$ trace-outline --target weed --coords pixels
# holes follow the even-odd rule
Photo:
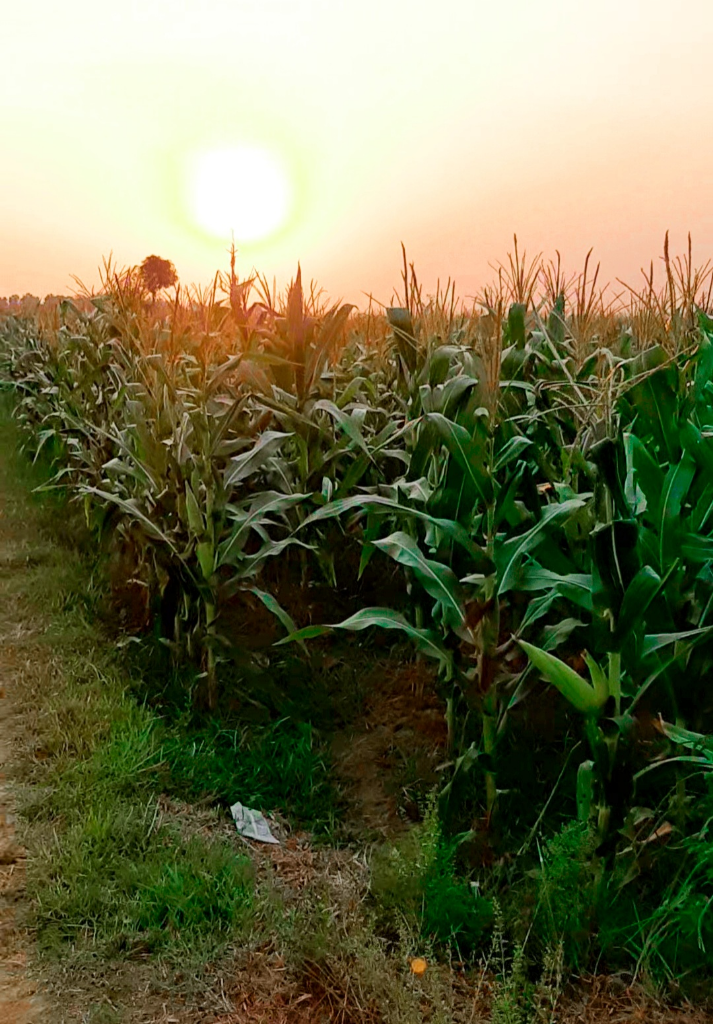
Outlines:
[[[531,979],[531,964],[525,952],[529,935],[522,941],[516,942],[510,953],[505,918],[499,902],[496,897],[493,901],[493,912],[494,922],[489,961],[495,971],[496,977],[491,1008],[491,1019],[494,1024],[554,1024],[556,1017],[556,1009],[562,990],[564,966],[564,943],[562,939],[546,947],[542,959],[542,967],[539,979],[535,984]]]
[[[493,902],[493,933],[491,943],[491,959],[496,970],[496,981],[491,1010],[491,1019],[494,1024],[527,1024],[528,1021],[532,987],[527,976],[527,966],[524,943],[516,944],[511,956],[508,955],[505,922],[499,902],[496,898]]]
[[[534,1019],[537,1024],[555,1024],[556,1018],[556,1007],[562,992],[564,971],[564,943],[561,939],[556,943],[547,946],[542,957],[542,972],[533,996]]]
[[[435,801],[432,797],[423,821],[413,826],[404,838],[376,852],[372,864],[371,891],[376,900],[382,925],[388,931],[398,933],[404,926],[413,928],[424,938],[442,946],[453,945],[461,955],[470,955],[479,943],[491,919],[491,904],[477,894],[467,881],[457,878],[454,867],[455,845],[443,838],[438,821]]]
[[[585,823],[576,821],[568,823],[546,843],[540,853],[540,867],[533,872],[536,880],[536,908],[533,921],[534,930],[545,948],[556,946],[563,939],[567,962],[577,964],[585,963],[596,928],[596,915],[599,878],[595,855],[596,837],[591,827]]]

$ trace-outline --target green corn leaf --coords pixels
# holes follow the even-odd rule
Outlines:
[[[704,563],[713,560],[713,537],[707,537],[694,534],[684,534],[681,543],[681,553],[686,560],[695,563]]]
[[[649,566],[644,566],[639,571],[629,585],[624,595],[619,613],[613,640],[614,649],[619,651],[626,638],[630,637],[645,615],[652,602],[662,587],[661,577]]]
[[[610,694],[609,684],[606,676],[603,670],[588,652],[584,651],[584,659],[590,671],[592,682],[599,708],[604,706]]]
[[[435,424],[448,450],[482,499],[487,504],[492,503],[494,496],[493,480],[485,466],[487,456],[486,441],[484,437],[480,443],[473,439],[465,428],[437,413],[430,413],[423,418],[427,421]]]
[[[334,629],[361,630],[375,626],[388,629],[396,629],[408,635],[424,653],[438,661],[441,667],[450,677],[453,669],[451,652],[444,647],[435,633],[414,627],[399,613],[387,608],[367,608],[360,611],[339,623],[331,625],[319,625],[304,627],[278,642],[278,645],[311,638],[323,635]]]
[[[606,437],[592,446],[589,457],[597,465],[600,475],[613,499],[617,516],[624,519],[630,519],[632,514],[626,495],[624,484],[626,478],[621,463],[623,462],[621,441]]]
[[[234,401],[221,416],[218,429],[212,435],[212,439],[210,443],[210,456],[214,457],[218,454],[232,455],[237,449],[229,451],[230,443],[225,441],[226,435],[240,412],[244,409],[247,397],[243,396]],[[250,439],[240,438],[238,442],[242,445]],[[207,386],[210,391],[214,386],[210,381]]]
[[[631,361],[631,370],[634,375],[642,374],[642,378],[628,391],[628,397],[638,414],[637,423],[637,432],[650,429],[664,457],[674,463],[678,461],[680,450],[677,427],[678,414],[676,389],[677,372],[668,354],[659,344],[642,352]]]
[[[273,525],[268,515],[275,512],[284,513],[307,499],[310,495],[302,494],[285,494],[275,491],[264,491],[244,506],[227,506],[227,516],[233,523],[230,533],[221,543],[218,550],[218,564],[234,564],[238,561],[251,530],[261,526]]]
[[[466,373],[462,373],[449,379],[439,388],[440,398],[440,408],[435,410],[442,413],[448,419],[454,420],[464,410],[464,400],[467,396],[469,402],[476,400],[473,396],[477,396],[478,392],[482,389],[482,380]],[[458,419],[462,426],[469,428],[467,424]]]
[[[465,615],[462,603],[459,582],[452,570],[443,564],[426,558],[412,537],[403,532],[398,531],[381,540],[374,540],[373,545],[383,551],[396,561],[412,569],[427,593],[443,606],[445,622],[451,626],[461,626],[465,624]]]
[[[665,765],[677,764],[681,763],[686,764],[693,764],[699,766],[703,771],[713,767],[713,757],[705,751],[703,756],[685,755],[677,755],[654,763],[634,774],[633,779],[635,782],[644,775]]]
[[[223,564],[231,565],[235,571],[232,578],[234,582],[255,576],[264,563],[269,559],[277,557],[287,548],[291,546],[298,546],[308,550],[314,550],[313,546],[300,541],[293,537],[289,537],[276,541],[267,539],[256,553],[249,555],[245,555],[240,551],[228,559],[224,559]],[[226,589],[230,589],[230,582]]]
[[[670,468],[665,479],[660,511],[660,563],[662,571],[669,561],[678,554],[679,538],[681,530],[681,510],[696,473],[696,462],[688,452],[684,452],[678,464]]]
[[[293,636],[297,633],[297,628],[295,622],[288,613],[271,594],[256,587],[248,587],[247,590],[257,596],[263,604],[282,624],[288,633],[288,637]],[[306,653],[306,646],[302,640],[300,644]]]
[[[687,519],[687,524],[692,534],[700,534],[710,529],[710,524],[713,513],[713,482],[709,482],[702,485],[701,489],[697,490],[695,500],[690,515]],[[713,473],[710,478],[713,481]]]
[[[227,376],[238,368],[246,357],[244,352],[231,357],[219,365],[206,382],[206,391],[209,395],[214,392]]]
[[[418,357],[418,347],[415,335],[415,331],[410,311],[406,308],[392,307],[386,310],[388,321],[392,328],[398,352],[407,368],[411,373],[415,369]]]
[[[460,545],[474,560],[477,566],[489,562],[483,548],[474,542],[461,524],[456,521],[432,516],[420,510],[381,495],[361,494],[336,500],[324,506],[306,518],[300,526],[300,530],[314,523],[340,515],[344,512],[357,509],[364,510],[391,512],[409,519],[415,519],[435,527],[448,537]],[[492,568],[488,564],[485,568]]]
[[[332,402],[327,400],[316,401],[313,407],[314,411],[322,410],[328,412],[341,427],[349,438],[364,454],[369,460],[374,461],[368,446],[365,441],[357,421]]]
[[[568,665],[553,655],[521,640],[517,641],[534,665],[543,676],[560,691],[565,698],[579,711],[585,714],[591,714],[597,712],[602,706],[601,694],[591,685]]]
[[[532,447],[533,443],[530,439],[521,435],[516,435],[507,441],[500,451],[495,462],[494,468],[494,472],[498,472],[514,460],[520,457],[528,448]]]
[[[522,559],[537,547],[552,526],[567,518],[586,504],[586,495],[550,505],[545,508],[539,521],[524,534],[501,543],[496,546],[495,558],[499,579],[497,594],[500,595],[517,586],[518,572]]]
[[[528,591],[549,590],[554,587],[559,595],[565,597],[573,603],[588,611],[592,611],[592,576],[588,574],[570,574],[562,575],[548,570],[531,558],[518,571],[516,589],[520,591]]]
[[[713,337],[703,329],[701,320],[700,338],[696,358],[696,368],[694,384],[694,395],[696,402],[700,402],[703,398],[708,384],[713,380]]]
[[[690,452],[699,468],[709,477],[713,477],[713,440],[708,436],[704,436],[701,432],[692,422],[688,421],[682,427],[680,433],[681,440],[686,450]]]
[[[638,437],[632,434],[625,434],[625,447],[627,451],[627,457],[633,467],[637,483],[645,497],[650,516],[655,520],[659,520],[659,509],[664,487],[664,474],[659,465]]]
[[[510,475],[505,485],[499,488],[493,516],[493,531],[497,533],[505,520],[508,529],[517,528],[522,525],[525,512],[523,498],[523,489],[528,487],[526,473],[528,468],[524,461],[520,461]]]
[[[665,735],[676,743],[697,749],[708,751],[713,755],[713,735],[703,734],[691,731],[679,726],[660,720],[660,728]]]
[[[649,772],[664,765],[681,763],[698,765],[702,770],[713,770],[713,736],[696,733],[666,722],[659,718],[659,728],[669,739],[680,745],[697,752],[697,755],[677,755],[651,764],[634,775],[634,780],[637,780]]]
[[[670,646],[665,656],[656,659],[656,666],[639,687],[629,703],[628,714],[632,714],[635,708],[656,681],[666,676],[670,668],[683,660],[684,661],[696,645],[694,640],[687,642],[682,642],[680,646],[671,653]]]
[[[576,629],[586,627],[583,621],[570,617],[559,620],[556,624],[543,627],[543,650],[548,651],[554,650],[569,638]]]
[[[430,357],[426,369],[428,376],[428,382],[431,387],[435,388],[443,384],[447,377],[451,364],[451,360],[453,349],[448,346],[443,346],[435,350]]]
[[[316,325],[316,336],[313,342],[308,346],[305,363],[305,390],[310,392],[324,371],[327,359],[349,316],[356,307],[350,304],[344,304],[340,308],[338,304],[319,319]]]
[[[115,494],[87,485],[80,485],[78,493],[87,494],[92,494],[106,502],[117,506],[131,519],[142,524],[148,535],[164,543],[176,557],[183,561],[182,557],[170,537],[156,525],[154,521],[141,511],[134,499],[125,499]]]
[[[194,535],[201,536],[205,530],[205,524],[203,516],[193,490],[188,482],[186,482],[185,489],[186,509],[189,527]]]
[[[527,306],[523,303],[513,303],[510,307],[508,314],[506,325],[507,340],[510,345],[514,345],[516,349],[520,350],[524,348],[526,344],[526,324],[525,319],[527,311]]]
[[[713,626],[678,632],[646,635],[643,640],[642,649],[642,657],[646,657],[651,654],[679,641],[690,640],[698,640],[710,635],[713,630]]]
[[[290,433],[273,431],[265,431],[251,449],[239,456],[232,458],[224,476],[224,487],[229,488],[247,478],[262,467],[269,457],[275,453],[281,446],[286,438],[294,435]]]
[[[680,516],[682,505],[687,495],[696,471],[695,461],[688,452],[684,452],[678,464],[670,468],[663,483],[661,518],[662,525],[668,520],[675,520]]]
[[[639,525],[636,520],[615,520],[611,522],[598,524],[592,531],[592,538],[594,555],[593,564],[593,598],[595,606],[601,609],[608,609],[617,616],[626,590],[641,568],[641,562],[638,545],[639,533]]]
[[[565,313],[565,297],[563,293],[559,293],[548,317],[547,327],[551,340],[556,346],[560,346],[564,343],[566,322]]]
[[[119,458],[113,458],[105,463],[102,467],[103,472],[122,474],[139,479],[145,484],[150,482],[150,478],[145,474],[141,468]]]
[[[525,615],[519,627],[518,633],[523,634],[536,622],[549,612],[553,605],[560,596],[555,586],[555,588],[544,594],[529,601]]]
[[[351,380],[344,390],[337,396],[336,403],[340,409],[344,409],[348,404],[358,397],[362,389],[367,392],[371,400],[377,405],[379,401],[379,395],[375,384],[370,378],[362,376],[357,376]]]
[[[203,576],[206,581],[210,580],[215,570],[214,559],[214,547],[211,540],[199,542],[196,547],[196,553]]]
[[[576,790],[577,794],[577,811],[578,821],[587,822],[591,816],[594,799],[594,789],[596,777],[595,762],[587,759],[578,766]]]

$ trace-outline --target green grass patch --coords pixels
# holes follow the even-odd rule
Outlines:
[[[172,792],[189,799],[209,795],[218,802],[229,804],[238,800],[245,805],[270,810],[281,810],[294,823],[310,828],[315,834],[332,836],[336,822],[336,795],[328,775],[329,767],[324,749],[317,740],[310,724],[282,720],[259,728],[229,729],[216,722],[192,732],[167,734],[162,749],[170,777],[168,783]]]
[[[226,942],[244,935],[250,924],[250,913],[253,903],[252,865],[248,856],[237,854],[228,843],[195,837],[183,841],[175,826],[154,827],[158,813],[156,802],[149,800],[144,806],[126,800],[108,806],[92,805],[48,842],[35,847],[29,889],[34,902],[33,916],[42,950],[62,955],[68,946],[85,945],[108,956],[157,951],[212,955]]]
[[[237,843],[187,833],[160,811],[159,798],[172,778],[164,747],[180,748],[179,736],[170,736],[161,720],[150,710],[136,705],[128,694],[112,652],[106,649],[78,610],[60,612],[44,641],[54,652],[54,670],[36,679],[33,698],[37,703],[41,759],[33,770],[23,811],[27,823],[28,869],[27,889],[31,902],[31,919],[41,949],[49,954],[90,951],[113,957],[156,951],[168,956],[214,956],[228,943],[245,939],[250,928],[253,893],[251,861]]]

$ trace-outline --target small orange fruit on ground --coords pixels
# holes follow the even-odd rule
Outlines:
[[[412,973],[419,976],[424,974],[427,968],[427,963],[425,959],[420,957],[418,957],[411,960],[410,967]]]

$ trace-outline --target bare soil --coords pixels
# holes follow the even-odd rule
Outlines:
[[[434,692],[435,673],[430,664],[417,658],[399,665],[385,658],[373,666],[365,683],[367,695],[363,716],[350,728],[339,732],[334,736],[332,748],[336,769],[348,803],[346,826],[357,833],[367,831],[387,839],[404,830],[410,821],[418,820],[422,809],[418,806],[417,795],[409,790],[409,778],[417,778],[422,786],[432,787],[438,780],[438,767],[445,760],[447,733],[442,704]]]

